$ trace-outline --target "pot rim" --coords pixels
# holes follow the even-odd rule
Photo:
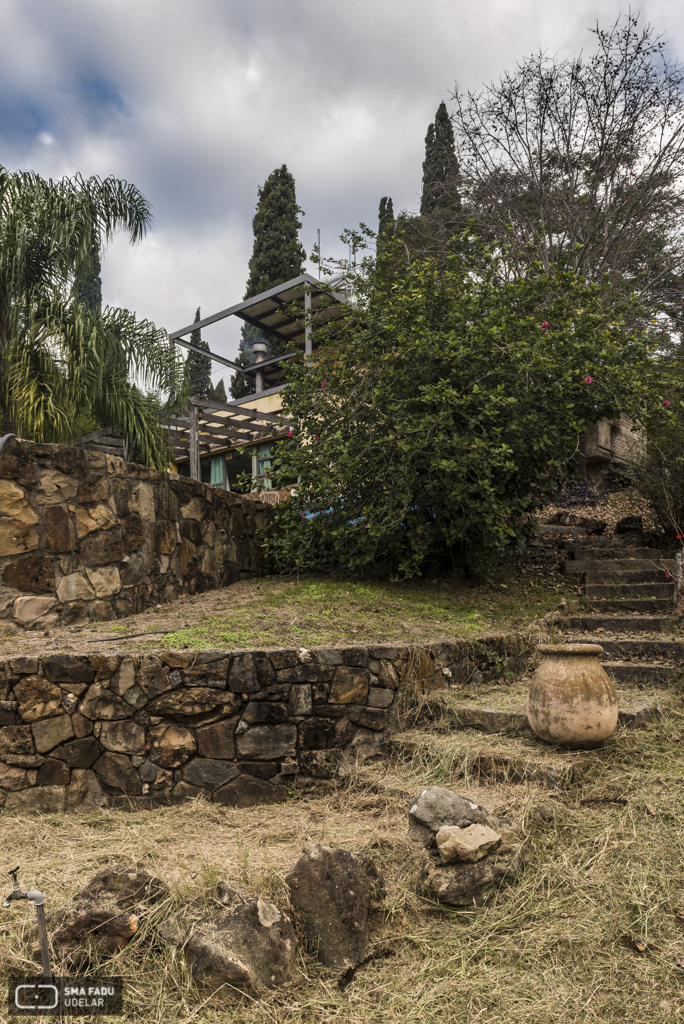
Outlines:
[[[574,644],[556,645],[549,644],[539,645],[536,650],[545,655],[568,656],[597,656],[604,653],[604,648],[598,644],[589,644],[578,643]]]

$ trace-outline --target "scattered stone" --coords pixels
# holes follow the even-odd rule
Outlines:
[[[427,788],[410,802],[409,819],[409,835],[411,839],[422,844],[425,848],[436,848],[435,838],[438,832],[446,826],[455,826],[462,829],[474,824],[483,824],[495,828],[503,822],[491,815],[484,807],[441,787],[432,786]],[[503,824],[511,824],[504,819]]]
[[[500,844],[502,838],[500,834],[491,829],[487,825],[475,824],[462,829],[457,826],[443,826],[436,835],[436,844],[443,863],[464,862],[477,862]]]
[[[241,898],[224,887],[222,895],[227,902],[233,896],[232,905],[199,918],[199,907],[190,907],[162,923],[158,931],[164,940],[182,948],[186,960],[191,966],[193,980],[198,984],[214,989],[225,986],[255,995],[264,990],[280,986],[291,979],[296,949],[296,938],[291,919],[271,904],[259,898]]]
[[[344,849],[334,849],[318,844],[310,845],[285,879],[289,888],[293,911],[298,928],[305,936],[308,947],[319,960],[327,966],[342,967],[357,963],[365,957],[369,943],[371,922],[378,913],[378,906],[386,894],[382,877],[368,855],[356,855]]]
[[[493,853],[474,863],[441,864],[438,857],[430,851],[423,850],[422,879],[422,892],[430,898],[452,906],[471,906],[479,904],[497,887],[503,883],[513,881],[519,873],[523,863],[522,846],[502,845]]]

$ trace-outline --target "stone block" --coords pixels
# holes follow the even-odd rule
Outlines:
[[[72,723],[76,737],[81,738],[88,736],[93,732],[93,723],[88,719],[77,713],[71,715]]]
[[[184,519],[194,519],[200,521],[204,519],[207,506],[207,502],[195,494],[188,503],[182,506],[181,511],[181,517]]]
[[[195,739],[189,729],[174,723],[163,723],[150,729],[151,744],[150,751],[150,756],[154,763],[164,768],[178,768],[196,753]]]
[[[79,711],[83,716],[92,720],[101,720],[108,721],[119,720],[131,717],[134,709],[101,684],[93,684],[88,690],[84,699],[79,707]]]
[[[13,674],[20,675],[34,675],[38,673],[38,659],[31,657],[16,657],[9,660],[10,669]]]
[[[280,773],[280,762],[270,762],[266,761],[262,762],[253,762],[241,760],[238,764],[240,772],[267,781],[271,780]],[[286,760],[292,764],[296,764],[290,757]]]
[[[14,482],[7,480],[0,480],[0,513],[19,520],[28,525],[35,524],[40,518],[30,503],[23,489]]]
[[[110,751],[131,754],[145,754],[145,731],[142,726],[130,720],[103,722],[98,739],[105,749]]]
[[[197,554],[197,550],[195,546],[186,539],[182,539],[181,542],[179,557],[179,573],[182,579],[194,576],[198,572]]]
[[[76,507],[76,527],[77,535],[80,540],[97,531],[106,531],[117,525],[117,518],[108,504],[101,504],[87,509],[81,506]]]
[[[343,662],[345,665],[354,667],[367,668],[369,659],[369,652],[367,647],[358,646],[342,648]]]
[[[337,648],[318,648],[314,653],[314,657],[317,662],[323,666],[328,667],[338,666],[343,664],[342,650]]]
[[[87,473],[85,477],[81,482],[78,489],[78,501],[81,503],[89,503],[106,501],[109,496],[109,488],[106,473],[96,470],[92,470]]]
[[[56,604],[54,596],[46,597],[38,597],[26,596],[17,598],[14,603],[13,616],[18,623],[30,627],[37,621],[42,620]]]
[[[118,696],[122,697],[135,685],[136,679],[136,668],[134,659],[131,657],[124,657],[119,668],[118,674],[110,683],[110,689]]]
[[[351,722],[368,729],[379,731],[383,730],[387,726],[388,720],[387,713],[385,710],[368,707],[357,707],[359,708],[349,709],[347,716]]]
[[[199,752],[203,758],[231,760],[236,758],[235,737],[235,731],[238,721],[238,716],[198,728],[196,733]]]
[[[391,706],[394,699],[394,692],[390,689],[379,687],[371,687],[368,697],[368,706],[371,708],[380,708],[385,709]]]
[[[210,663],[199,663],[181,673],[183,682],[187,685],[200,685],[221,688],[225,688],[231,658],[224,658]]]
[[[17,791],[28,787],[30,783],[28,779],[27,772],[23,767],[4,763],[0,761],[0,790],[9,791]]]
[[[149,482],[144,481],[140,481],[133,484],[132,489],[130,503],[131,512],[138,514],[145,522],[153,523],[156,520],[153,487]]]
[[[288,706],[288,717],[295,717],[312,714],[313,708],[312,690],[310,685],[294,685],[291,690]]]
[[[97,453],[87,453],[78,447],[65,445],[50,445],[50,454],[57,469],[66,474],[81,480],[87,471],[89,465],[101,465],[101,455]]]
[[[311,718],[299,724],[299,747],[305,750],[326,749],[337,745],[336,724],[333,719]]]
[[[150,715],[163,716],[172,715],[186,717],[211,714],[223,716],[228,716],[240,706],[241,698],[236,694],[209,687],[191,687],[176,690],[162,695],[150,703],[147,709]]]
[[[85,812],[100,807],[106,806],[108,802],[96,775],[92,770],[76,768],[71,773],[71,781],[66,790],[65,810],[69,812],[77,809]]]
[[[355,704],[365,701],[368,695],[370,678],[370,674],[366,669],[353,667],[341,666],[336,669],[329,695],[329,703],[342,704]]]
[[[398,688],[400,681],[397,671],[393,663],[384,659],[381,663],[381,667],[378,679],[379,684],[384,687],[394,690]]]
[[[213,791],[231,780],[240,774],[235,764],[222,760],[195,758],[186,764],[183,770],[183,780],[190,784],[206,790]]]
[[[40,719],[49,717],[61,711],[62,692],[59,687],[42,677],[36,675],[23,677],[14,686],[15,697],[19,704],[19,712],[22,719],[26,722],[34,722]]]
[[[180,536],[188,540],[195,545],[202,543],[202,532],[200,524],[196,519],[183,519],[179,524],[179,528]]]
[[[64,626],[83,624],[88,621],[88,607],[84,601],[80,600],[65,604],[62,614],[61,624]]]
[[[130,511],[131,491],[131,486],[129,480],[121,477],[113,476],[109,475],[110,498],[113,502],[117,515],[123,517],[127,516]]]
[[[330,671],[314,664],[299,664],[289,668],[278,670],[276,674],[277,683],[309,683],[324,682],[330,678]]]
[[[103,598],[110,597],[118,593],[121,589],[121,583],[118,569],[114,566],[94,570],[86,569],[86,574],[93,589],[98,598]]]
[[[48,469],[40,469],[39,474],[39,487],[35,500],[41,505],[50,505],[73,501],[77,494],[78,486],[76,480],[58,470]]]
[[[253,657],[250,653],[233,656],[229,671],[228,680],[228,685],[231,691],[238,693],[252,693],[260,689],[260,685],[257,675]]]
[[[257,701],[276,701],[282,703],[287,703],[290,697],[292,686],[289,684],[277,684],[260,690],[250,695],[251,699]]]
[[[35,554],[33,555],[26,555],[5,566],[2,576],[2,582],[6,587],[34,594],[52,594],[55,590],[55,568],[53,559],[45,556]]]
[[[17,439],[9,439],[3,448],[0,460],[0,478],[15,480],[24,487],[31,488],[35,486],[37,479],[37,469],[35,460],[29,449],[31,446],[21,442]]]
[[[213,802],[221,805],[242,808],[264,804],[268,805],[283,802],[288,798],[286,787],[273,785],[269,782],[256,778],[250,775],[241,774],[213,792]]]
[[[269,652],[269,657],[273,667],[276,671],[295,666],[298,664],[298,651],[290,649],[276,649]]]
[[[174,786],[172,798],[174,804],[181,804],[195,800],[203,794],[203,790],[195,786],[189,784],[181,780]]]
[[[8,794],[5,804],[5,812],[13,814],[37,813],[44,814],[61,813],[65,811],[66,788],[62,786],[40,786]]]
[[[60,786],[69,784],[70,780],[70,771],[67,765],[63,761],[52,758],[47,758],[38,770],[36,781],[37,786],[55,785]]]
[[[58,505],[48,507],[45,511],[43,519],[43,536],[45,549],[52,552],[59,553],[71,552],[74,548],[75,542],[75,535],[74,526],[66,507]]]
[[[276,724],[282,722],[287,718],[287,706],[276,702],[264,702],[250,701],[244,711],[242,716],[242,720],[250,725],[265,723]]]
[[[32,733],[29,726],[20,725],[18,726],[6,726],[0,727],[0,758],[4,758],[7,755],[30,755],[34,753],[34,749]]]
[[[66,714],[61,716],[42,720],[34,723],[32,729],[36,749],[40,753],[46,753],[59,745],[72,738],[74,734],[70,717]]]
[[[0,558],[35,550],[38,546],[38,535],[36,531],[17,519],[2,518],[0,522]]]
[[[143,520],[138,514],[130,514],[123,517],[121,521],[123,532],[124,549],[128,552],[138,551],[142,547],[145,537],[145,525]]]
[[[256,760],[273,760],[288,756],[293,756],[296,752],[297,729],[295,725],[290,724],[256,725],[236,737],[236,748],[239,756]]]
[[[253,651],[252,655],[259,682],[261,688],[270,687],[276,682],[276,676],[274,668],[267,653],[262,651]],[[283,698],[273,698],[277,700]]]
[[[80,543],[80,561],[82,565],[97,567],[120,561],[124,554],[123,549],[122,530],[117,527],[108,530],[90,534]]]
[[[88,657],[67,655],[52,655],[42,660],[42,665],[45,676],[50,682],[67,683],[83,683],[87,684],[93,681],[95,677],[95,669]]]
[[[120,753],[105,752],[93,765],[93,769],[101,783],[106,785],[127,795],[142,795],[142,784],[138,775],[127,756]]]
[[[94,590],[84,576],[79,573],[72,573],[62,578],[59,583],[57,589],[57,595],[60,602],[65,603],[77,601],[90,601],[94,599],[96,595]]]
[[[72,768],[86,769],[91,767],[104,751],[102,746],[94,736],[90,735],[85,737],[77,738],[62,744],[51,751],[51,758],[63,760]]]

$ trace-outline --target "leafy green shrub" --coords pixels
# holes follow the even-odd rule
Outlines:
[[[385,272],[369,279],[357,308],[348,308],[316,353],[313,368],[300,367],[283,395],[286,412],[300,424],[299,435],[280,443],[274,455],[275,480],[300,478],[296,497],[277,508],[277,528],[266,544],[280,568],[381,570],[401,579],[419,573],[427,558],[470,569],[485,567],[507,546],[524,541],[530,513],[558,493],[588,422],[625,412],[637,422],[652,383],[648,339],[626,324],[636,322],[634,309],[607,302],[606,286],[584,285],[570,272],[546,273],[537,265],[523,278],[507,280],[505,260],[480,241],[463,236],[439,269],[432,261],[407,262],[400,237],[383,249]]]

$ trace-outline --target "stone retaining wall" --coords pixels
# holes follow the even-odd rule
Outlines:
[[[257,651],[166,651],[150,654],[51,655],[42,658],[18,657],[0,661],[0,805],[8,812],[58,812],[112,805],[151,806],[193,799],[202,792],[215,803],[238,806],[283,800],[294,779],[329,779],[346,775],[354,764],[376,752],[392,727],[401,726],[402,695],[427,691],[502,672],[512,638],[498,636],[481,641],[444,644],[429,650],[387,646]]]
[[[226,585],[256,571],[259,565],[258,529],[266,525],[270,510],[264,505],[178,475],[123,462],[120,458],[62,445],[50,445],[10,440],[0,454],[0,619],[14,619],[18,625],[38,630],[93,619],[106,620],[138,612],[156,603]]]

